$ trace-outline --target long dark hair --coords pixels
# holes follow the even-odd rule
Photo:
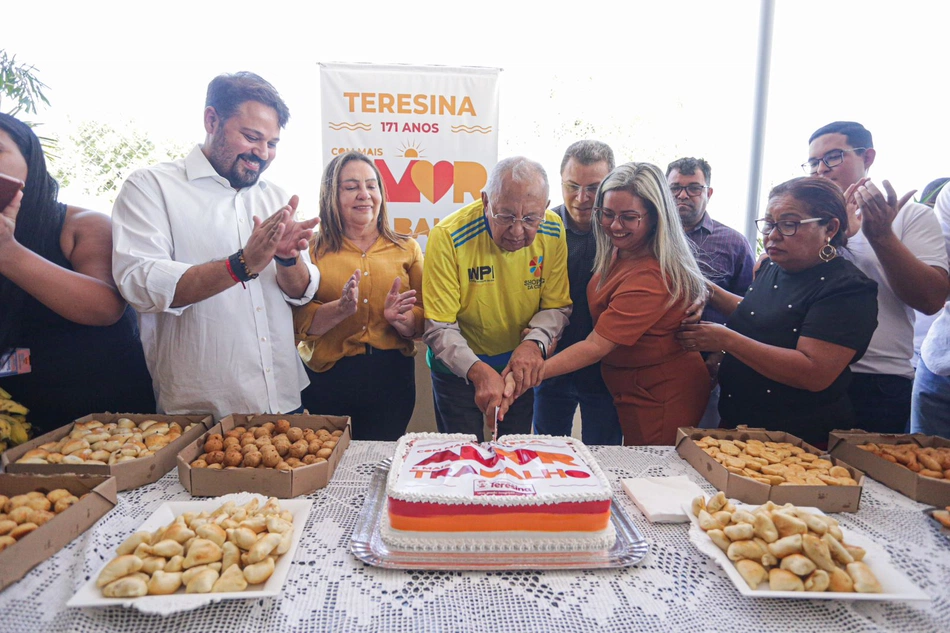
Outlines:
[[[18,148],[26,162],[28,173],[14,233],[17,242],[46,259],[56,261],[61,260],[60,236],[65,219],[66,205],[57,202],[58,183],[48,172],[44,155],[38,138],[27,125],[10,115],[0,113],[0,128],[9,135]],[[28,293],[0,274],[0,305],[4,306],[0,312],[0,360],[7,356],[19,335]]]

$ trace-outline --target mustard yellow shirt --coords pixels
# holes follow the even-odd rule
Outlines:
[[[320,285],[312,301],[305,305],[293,308],[295,334],[298,341],[298,351],[305,364],[317,373],[329,370],[341,357],[365,354],[365,344],[384,350],[398,349],[407,356],[415,355],[414,342],[401,336],[384,318],[383,313],[386,297],[396,276],[402,280],[401,292],[415,288],[417,301],[412,311],[416,332],[421,333],[423,329],[422,279],[423,271],[423,256],[419,244],[409,237],[397,245],[381,236],[365,253],[345,237],[340,251],[326,254],[318,259],[315,252],[315,241],[311,243],[310,258],[320,271]],[[362,271],[357,312],[321,336],[312,336],[306,333],[318,308],[325,303],[340,299],[344,285],[358,267]]]

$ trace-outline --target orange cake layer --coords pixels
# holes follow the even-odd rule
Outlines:
[[[610,515],[609,511],[596,515],[549,514],[545,513],[511,512],[489,516],[480,516],[478,521],[474,521],[472,516],[413,517],[390,514],[390,522],[394,529],[418,532],[498,532],[530,530],[537,532],[593,532],[603,530],[609,525]]]

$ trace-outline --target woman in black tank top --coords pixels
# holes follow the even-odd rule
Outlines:
[[[29,349],[32,372],[0,378],[0,386],[30,410],[27,417],[36,435],[58,428],[85,414],[108,411],[138,413],[155,412],[154,397],[139,338],[135,315],[116,290],[111,273],[111,221],[107,216],[57,202],[58,184],[49,174],[38,139],[29,127],[10,115],[0,114],[0,172],[26,182],[25,189],[5,208],[0,210],[0,359],[17,349]]]

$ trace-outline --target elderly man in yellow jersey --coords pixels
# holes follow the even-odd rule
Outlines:
[[[497,163],[479,200],[451,214],[432,229],[428,239],[423,278],[425,303],[427,358],[431,370],[436,419],[440,432],[474,434],[482,441],[485,416],[493,420],[496,407],[502,407],[503,421],[499,423],[498,434],[531,432],[534,387],[541,383],[543,360],[566,325],[571,312],[564,227],[559,216],[549,209],[549,184],[542,165],[522,157],[512,157]],[[505,379],[509,374],[515,385],[515,401],[505,413]]]

